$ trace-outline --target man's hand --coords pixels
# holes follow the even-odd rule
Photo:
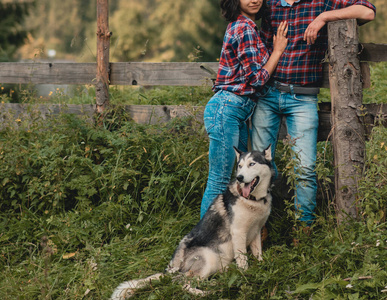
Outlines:
[[[326,23],[326,22],[324,19],[323,13],[322,13],[314,20],[309,24],[304,34],[304,41],[306,41],[308,45],[310,45],[314,44],[317,38],[317,35],[320,30]]]
[[[357,19],[358,22],[362,24],[371,21],[375,18],[375,12],[371,9],[365,6],[361,5],[353,5],[344,8],[330,11],[326,11],[317,16],[316,19],[311,22],[307,28],[304,34],[304,41],[306,41],[308,45],[314,44],[317,38],[317,35],[321,28],[327,23],[333,21],[349,19]]]

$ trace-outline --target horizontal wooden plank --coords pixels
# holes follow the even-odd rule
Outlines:
[[[161,85],[176,86],[191,86],[212,85],[211,74],[207,72],[201,67],[201,63],[127,63],[110,63],[111,74],[110,74],[110,85],[130,85],[153,86]],[[0,83],[37,84],[94,84],[96,76],[96,63],[7,63],[0,63]],[[209,70],[217,69],[218,63],[205,63]]]
[[[111,63],[111,74],[110,79],[112,85],[130,85],[153,86],[157,85],[170,86],[191,86],[212,85],[211,77],[210,73],[206,72],[201,66],[203,63],[192,62],[194,63],[178,62],[160,63],[118,62],[120,63]],[[217,72],[218,63],[204,63],[208,68]]]
[[[201,63],[197,62],[189,63],[180,63],[174,62],[168,63],[119,62],[110,64],[110,85],[169,86],[210,86],[218,68],[218,62],[213,62]],[[7,62],[5,63],[0,63],[0,83],[41,84],[94,84],[96,76],[96,63],[11,63]],[[370,71],[367,63],[361,63],[364,82],[364,87],[370,87]],[[329,88],[328,63],[324,63],[324,79],[322,87]]]
[[[376,62],[380,62],[387,61],[387,44],[364,43],[364,44],[359,45],[360,47],[359,51],[360,53],[359,57],[361,61]]]
[[[116,63],[110,63],[110,85],[130,85],[153,86],[161,85],[178,86],[191,86],[212,85],[211,75],[202,68],[200,63],[131,63],[120,62]],[[95,84],[97,63],[16,63],[6,62],[0,64],[0,83],[37,84]],[[218,63],[205,63],[211,69],[217,69]]]
[[[82,115],[92,122],[94,120],[96,105],[90,105],[31,104],[4,103],[0,103],[0,130],[8,127],[17,128],[21,122],[28,122],[33,119],[35,120],[38,114],[42,120],[54,116],[60,113],[66,113],[78,115]],[[203,122],[203,116],[204,106],[197,106],[189,107],[178,105],[126,105],[116,107],[127,111],[134,122],[141,124],[162,124],[170,121],[178,117],[192,117],[199,122]],[[365,105],[364,118],[366,132],[369,133],[375,123],[375,119],[382,120],[387,127],[387,106],[375,104]],[[330,103],[320,103],[318,141],[324,141],[329,139],[331,130],[330,117]],[[286,129],[285,120],[283,120],[280,135],[280,139],[286,138]]]
[[[20,63],[4,62],[0,64],[0,83],[35,84],[94,84],[96,76],[96,63]]]

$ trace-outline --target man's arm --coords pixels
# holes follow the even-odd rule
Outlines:
[[[372,9],[362,5],[354,5],[340,9],[327,11],[320,14],[315,20],[310,23],[305,32],[304,37],[304,41],[307,41],[308,46],[314,43],[317,38],[317,34],[322,27],[328,22],[347,19],[357,19],[360,24],[363,24],[373,20],[375,16],[375,12]]]

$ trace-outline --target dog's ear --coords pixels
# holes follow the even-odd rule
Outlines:
[[[241,151],[234,146],[232,147],[234,148],[236,155],[237,161],[239,161],[240,157],[240,156],[242,153],[242,151]]]
[[[264,155],[266,160],[271,161],[272,161],[271,148],[271,143],[264,151]]]

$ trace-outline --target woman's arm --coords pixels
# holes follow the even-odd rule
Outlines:
[[[246,24],[240,27],[238,33],[234,35],[234,39],[232,44],[237,45],[234,52],[237,53],[238,61],[244,72],[246,83],[257,88],[261,87],[266,84],[270,77],[273,73],[284,50],[285,50],[287,43],[287,24],[285,20],[280,25],[277,31],[277,35],[273,37],[273,52],[271,56],[260,38],[256,28]]]

